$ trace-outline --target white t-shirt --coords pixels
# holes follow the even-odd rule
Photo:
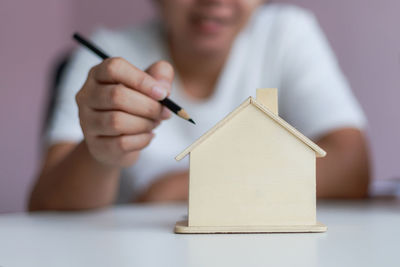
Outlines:
[[[198,125],[193,125],[175,116],[161,124],[155,131],[155,137],[149,146],[142,151],[140,158],[134,166],[124,169],[122,173],[120,191],[118,202],[130,201],[134,195],[141,192],[163,173],[188,168],[188,159],[176,162],[174,157],[225,116],[249,96],[254,96],[257,88],[279,88],[279,113],[281,117],[311,139],[315,139],[332,130],[343,127],[363,128],[365,124],[365,117],[337,63],[332,51],[312,14],[297,7],[278,4],[267,4],[258,9],[242,32],[238,35],[230,52],[229,58],[217,83],[215,91],[209,99],[200,101],[189,98],[183,90],[177,76],[174,82],[170,98],[187,110]],[[64,141],[81,141],[83,137],[79,122],[77,106],[74,97],[85,81],[90,68],[100,62],[99,58],[85,48],[80,48],[75,53],[67,69],[62,81],[55,112],[47,133],[48,144]],[[163,59],[171,62],[165,44],[160,23],[152,22],[139,27],[116,31],[100,30],[91,38],[110,55],[123,57],[141,69],[145,69],[154,62]]]

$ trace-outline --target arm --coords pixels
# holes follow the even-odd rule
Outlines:
[[[32,191],[29,203],[29,211],[44,210],[72,210],[102,207],[110,204],[114,199],[118,184],[118,179],[120,171],[118,167],[109,166],[101,163],[94,159],[89,152],[84,141],[78,144],[70,143],[64,143],[55,145],[49,148],[40,174]]]
[[[327,40],[313,15],[303,12],[288,18],[287,30],[289,28],[283,61],[283,77],[282,90],[280,96],[280,112],[286,120],[308,137],[322,136],[316,143],[327,151],[327,157],[317,160],[317,196],[321,198],[358,198],[366,196],[369,178],[368,154],[364,137],[358,129],[365,127],[366,121],[360,105],[352,93],[349,85],[339,66],[334,54]]]
[[[363,198],[367,196],[370,177],[369,168],[369,160],[366,142],[364,136],[359,130],[351,128],[345,128],[331,132],[320,139],[317,144],[327,151],[327,157],[317,159],[317,198]]]
[[[181,171],[177,171],[166,173],[160,177],[144,192],[136,199],[133,199],[134,202],[180,202],[187,201],[189,192],[189,170],[183,170]]]
[[[320,139],[317,144],[327,151],[327,156],[323,158],[317,159],[317,198],[362,198],[367,196],[369,181],[369,162],[366,143],[363,135],[359,130],[352,128],[343,128],[331,132]],[[187,199],[188,193],[188,171],[180,171],[167,174],[156,181],[135,201],[142,202],[155,202],[182,201]]]
[[[70,143],[58,144],[50,147],[45,158],[42,170],[32,191],[29,203],[29,210],[77,210],[103,207],[112,203],[116,193],[120,171],[122,167],[133,165],[137,161],[140,151],[149,144],[153,137],[152,131],[161,121],[170,117],[170,112],[157,101],[163,99],[168,93],[173,77],[173,69],[168,63],[158,62],[149,67],[146,73],[139,70],[125,60],[118,58],[106,60],[91,70],[85,83],[76,96],[76,100],[79,108],[79,117],[85,140],[78,144]]]

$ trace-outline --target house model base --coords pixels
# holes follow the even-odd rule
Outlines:
[[[180,221],[176,223],[174,231],[179,234],[202,234],[227,233],[304,233],[319,232],[323,232],[327,231],[327,227],[323,224],[318,222],[314,225],[286,225],[254,226],[192,226],[188,226],[188,220],[184,221]]]

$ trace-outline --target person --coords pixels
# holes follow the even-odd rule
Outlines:
[[[279,88],[279,100],[280,116],[313,140],[328,152],[327,158],[317,160],[317,195],[322,198],[361,198],[367,195],[369,174],[368,155],[363,131],[366,121],[361,108],[354,97],[314,16],[308,11],[289,5],[266,3],[262,0],[160,0],[155,2],[161,18],[138,27],[115,31],[99,30],[93,36],[93,41],[114,57],[101,62],[95,55],[83,48],[76,51],[64,75],[54,114],[46,135],[47,147],[42,167],[32,191],[29,202],[29,210],[76,210],[98,208],[117,202],[160,202],[185,200],[188,196],[188,162],[177,163],[173,157],[235,108],[258,88],[272,87]],[[197,123],[196,127],[176,116],[157,102],[168,96],[186,109]]]

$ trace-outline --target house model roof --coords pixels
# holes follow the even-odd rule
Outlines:
[[[242,110],[249,105],[252,105],[258,108],[273,120],[305,144],[315,151],[317,157],[323,157],[327,154],[325,151],[305,136],[284,120],[275,114],[266,107],[253,98],[249,97],[238,107],[219,122],[212,128],[204,134],[188,147],[178,155],[174,158],[178,161],[185,157],[189,153],[196,147],[204,141],[216,131],[220,128],[224,126],[232,118]]]

